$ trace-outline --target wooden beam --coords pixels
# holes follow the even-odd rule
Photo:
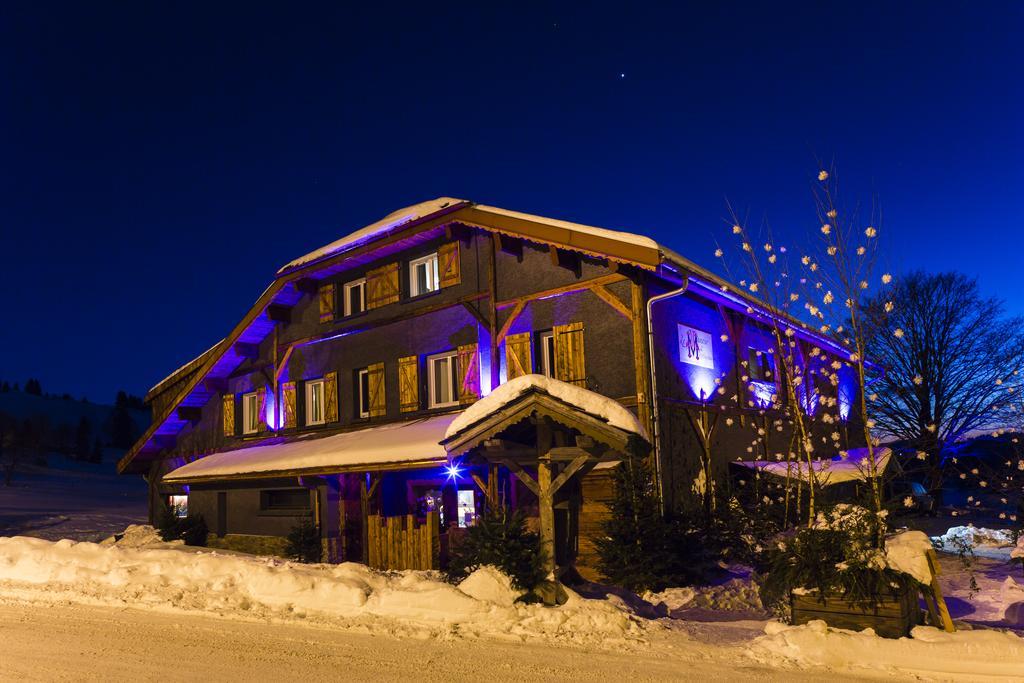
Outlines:
[[[300,278],[295,281],[295,286],[296,290],[303,294],[315,294],[318,292],[319,284],[317,280],[313,278]]]
[[[505,234],[497,233],[493,233],[497,237],[500,252],[515,256],[520,262],[523,257],[523,240]]]
[[[236,354],[246,359],[253,360],[257,359],[259,356],[259,348],[257,344],[254,344],[242,342],[236,342],[233,348]]]
[[[633,321],[634,315],[630,307],[628,307],[615,295],[603,285],[596,285],[590,290],[596,295],[628,320]]]
[[[286,324],[291,322],[291,313],[292,307],[280,304],[270,304],[267,308],[267,314],[269,319],[274,322],[286,323]]]
[[[585,453],[569,463],[550,484],[550,491],[552,496],[574,475],[584,467],[592,459],[589,454]]]
[[[490,331],[492,329],[490,321],[478,310],[469,302],[463,302],[462,305],[477,321],[481,326]]]
[[[524,300],[516,303],[505,322],[502,326],[496,338],[497,342],[499,345],[503,342],[511,327],[524,309],[528,302]]]
[[[203,381],[203,385],[207,392],[215,394],[219,394],[225,392],[227,389],[227,382],[226,378],[212,377],[206,377]]]
[[[632,345],[638,419],[650,435],[654,434],[653,415],[653,402],[659,399],[651,394],[651,370],[656,359],[649,357],[650,349],[648,337],[649,333],[646,306],[646,287],[639,281],[634,279],[631,283]],[[653,463],[656,470],[660,467],[660,463]]]
[[[500,372],[499,342],[495,332],[497,328],[497,310],[496,306],[497,294],[497,235],[492,233],[489,243],[488,290],[488,317],[490,321],[489,329],[489,362],[490,390],[496,389],[499,384],[500,380]]]
[[[496,307],[500,310],[514,306],[521,301],[530,301],[552,297],[573,292],[586,290],[598,285],[607,285],[628,279],[620,274],[609,274],[538,292],[497,302]]]
[[[177,409],[177,415],[180,420],[192,422],[197,422],[201,420],[202,416],[202,408],[199,406],[179,406]]]
[[[499,463],[503,465],[532,492],[539,497],[541,494],[541,490],[537,482],[513,460],[503,460]]]
[[[555,246],[550,246],[549,251],[553,265],[567,269],[574,273],[578,278],[581,274],[581,257],[578,252],[562,249]]]

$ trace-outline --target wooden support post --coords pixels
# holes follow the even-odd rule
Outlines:
[[[634,370],[637,395],[637,409],[639,421],[650,435],[654,433],[652,418],[652,402],[658,398],[651,395],[650,384],[650,369],[654,359],[648,357],[649,346],[645,303],[645,288],[641,283],[632,281],[631,288],[632,336]]]
[[[500,364],[497,313],[497,252],[498,248],[497,237],[495,233],[491,233],[491,238],[489,242],[489,247],[488,300],[488,317],[490,321],[489,333],[490,385],[492,390],[498,387],[500,383]]]
[[[555,569],[555,544],[554,511],[552,481],[552,466],[550,460],[541,457],[538,461],[538,486],[540,490],[539,501],[540,531],[540,542],[544,565],[547,572],[552,573]]]
[[[946,604],[937,578],[940,572],[936,551],[932,549],[927,551],[926,555],[932,576],[931,586],[934,598],[935,607],[938,613],[938,620],[935,625],[940,625],[946,632],[955,632],[955,628]]]
[[[371,483],[368,488],[364,477],[360,482],[360,497],[362,524],[362,553],[364,563],[370,564],[368,528],[370,519],[369,509],[371,498],[375,495],[380,481],[380,474],[375,475],[371,474]]]

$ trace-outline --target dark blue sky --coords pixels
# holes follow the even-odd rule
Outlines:
[[[1024,90],[1024,5],[1009,2],[959,3],[697,3],[637,11],[630,4],[420,3],[315,9],[294,3],[23,3],[0,6],[0,282],[7,293],[0,333],[0,379],[40,378],[46,390],[108,399],[118,387],[138,393],[227,333],[285,262],[397,208],[433,196],[450,195],[581,222],[648,233],[700,263],[713,266],[713,239],[725,235],[726,198],[756,221],[765,216],[791,244],[815,227],[810,188],[819,158],[837,164],[847,198],[881,202],[885,257],[891,270],[956,268],[978,277],[985,291],[1005,298],[1013,313],[1024,313],[1024,296],[1018,284],[1024,245]]]

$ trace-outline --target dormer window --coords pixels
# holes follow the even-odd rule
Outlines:
[[[359,278],[361,279],[346,283],[343,288],[344,297],[343,312],[346,317],[361,313],[366,310],[366,278]]]
[[[311,426],[325,424],[324,397],[324,379],[306,381],[306,425]]]
[[[409,289],[411,298],[439,290],[438,257],[436,252],[412,261],[409,265],[409,272],[410,284]]]

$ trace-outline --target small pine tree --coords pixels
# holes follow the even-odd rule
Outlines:
[[[313,563],[320,562],[322,553],[320,533],[315,524],[309,520],[304,520],[294,526],[287,536],[286,555],[289,559],[305,563]]]
[[[26,382],[25,389],[25,393],[38,396],[42,396],[41,384],[38,379],[31,378]]]
[[[597,540],[598,568],[611,583],[636,591],[647,589],[659,590],[669,585],[677,585],[688,582],[690,578],[680,560],[685,555],[680,547],[674,547],[678,535],[661,514],[654,482],[650,469],[642,459],[634,458],[619,465],[615,471],[615,496],[610,506],[610,516],[604,525],[604,536]]]
[[[503,507],[495,510],[487,510],[479,516],[474,524],[466,529],[463,537],[451,548],[447,573],[450,580],[455,581],[461,580],[478,567],[492,564],[510,577],[514,587],[530,591],[546,578],[539,535],[528,530],[524,513]]]

